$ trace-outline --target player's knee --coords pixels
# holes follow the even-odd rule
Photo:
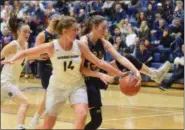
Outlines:
[[[30,107],[31,103],[30,102],[26,100],[27,101],[25,101],[22,103],[21,104],[22,107],[26,107],[28,109]]]
[[[98,111],[97,109],[95,113],[93,113],[92,118],[92,123],[95,128],[98,128],[102,123],[102,118],[101,109],[98,109]]]
[[[98,128],[102,123],[102,116],[100,115],[96,115],[96,117],[94,121],[93,119],[93,123],[96,128]]]

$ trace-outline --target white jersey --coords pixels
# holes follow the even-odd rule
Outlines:
[[[20,77],[20,75],[23,69],[23,63],[24,59],[22,60],[17,61],[13,64],[5,64],[3,67],[1,74],[1,83],[10,82],[17,83]],[[10,43],[8,44],[15,44],[16,46],[16,53],[22,51],[22,49],[18,42],[15,40]],[[4,58],[7,60],[11,58],[11,57],[15,55],[16,54],[12,54],[7,57]]]
[[[72,49],[68,51],[65,51],[60,45],[57,39],[55,39],[54,41],[53,39],[54,49],[54,53],[52,57],[49,59],[51,60],[53,69],[51,79],[57,82],[70,84],[74,84],[79,82],[82,81],[84,82],[84,79],[80,71],[81,61],[82,63],[81,54],[81,53],[78,46],[78,42],[76,39],[73,43]]]

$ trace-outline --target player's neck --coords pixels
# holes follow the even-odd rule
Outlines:
[[[73,43],[73,42],[68,39],[64,37],[62,37],[58,39],[59,43],[62,48],[63,49],[67,51],[71,50]]]
[[[18,37],[17,41],[21,47],[21,48],[25,49],[25,41],[19,38]]]
[[[53,34],[54,34],[54,30],[50,27],[48,26],[46,30],[50,33]]]
[[[95,34],[91,32],[89,35],[90,40],[93,41],[93,42],[95,45],[98,40],[99,39]]]

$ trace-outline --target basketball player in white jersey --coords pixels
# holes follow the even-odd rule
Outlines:
[[[22,92],[18,89],[17,84],[19,80],[21,72],[22,72],[24,59],[20,59],[22,60],[17,61],[13,64],[8,64],[4,65],[2,70],[1,77],[1,103],[3,103],[6,99],[10,99],[20,105],[20,107],[17,114],[18,117],[17,122],[17,129],[25,129],[24,125],[26,114],[27,111],[29,107],[29,103],[28,100]],[[14,40],[4,47],[2,51],[1,52],[1,58],[5,58],[7,60],[11,58],[17,53],[27,48],[27,42],[30,35],[30,28],[22,19],[18,19],[15,14],[11,13],[11,15],[9,21],[9,28],[12,33],[16,35],[14,36],[18,39]]]
[[[49,84],[46,95],[46,105],[45,116],[43,125],[35,127],[38,129],[52,129],[54,126],[58,115],[62,107],[68,98],[74,110],[75,114],[75,118],[74,129],[83,129],[84,127],[88,109],[88,102],[86,89],[83,76],[81,72],[90,76],[91,76],[91,73],[86,71],[89,69],[84,68],[83,65],[84,57],[102,69],[114,75],[122,76],[123,74],[122,72],[116,69],[109,64],[99,59],[94,55],[90,51],[85,43],[75,40],[78,32],[76,20],[72,17],[67,16],[63,16],[56,20],[54,25],[54,29],[59,36],[59,38],[50,42],[27,50],[19,53],[9,60],[6,60],[2,63],[7,63],[12,64],[16,61],[22,59],[26,57],[39,57],[40,54],[47,53],[50,58],[52,64],[53,70],[52,74],[50,78]],[[106,82],[112,82],[113,77],[102,74],[96,76],[100,78]]]
[[[38,126],[40,116],[43,114],[45,107],[46,94],[47,88],[49,84],[49,80],[52,73],[52,67],[51,62],[47,54],[42,54],[42,55],[39,60],[38,58],[39,64],[39,69],[41,81],[42,86],[44,90],[44,92],[43,99],[41,101],[35,114],[30,122],[29,126],[30,128],[34,128],[37,124]],[[57,39],[56,38],[55,30],[53,30],[53,26],[54,22],[60,15],[59,13],[53,12],[55,13],[51,13],[48,17],[48,21],[49,23],[47,28],[41,32],[40,32],[36,38],[35,42],[35,46],[41,45],[42,44],[51,42],[53,39]]]

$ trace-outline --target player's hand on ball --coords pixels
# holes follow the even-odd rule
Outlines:
[[[138,72],[134,73],[140,82],[141,80],[142,79],[139,71],[136,71]]]

